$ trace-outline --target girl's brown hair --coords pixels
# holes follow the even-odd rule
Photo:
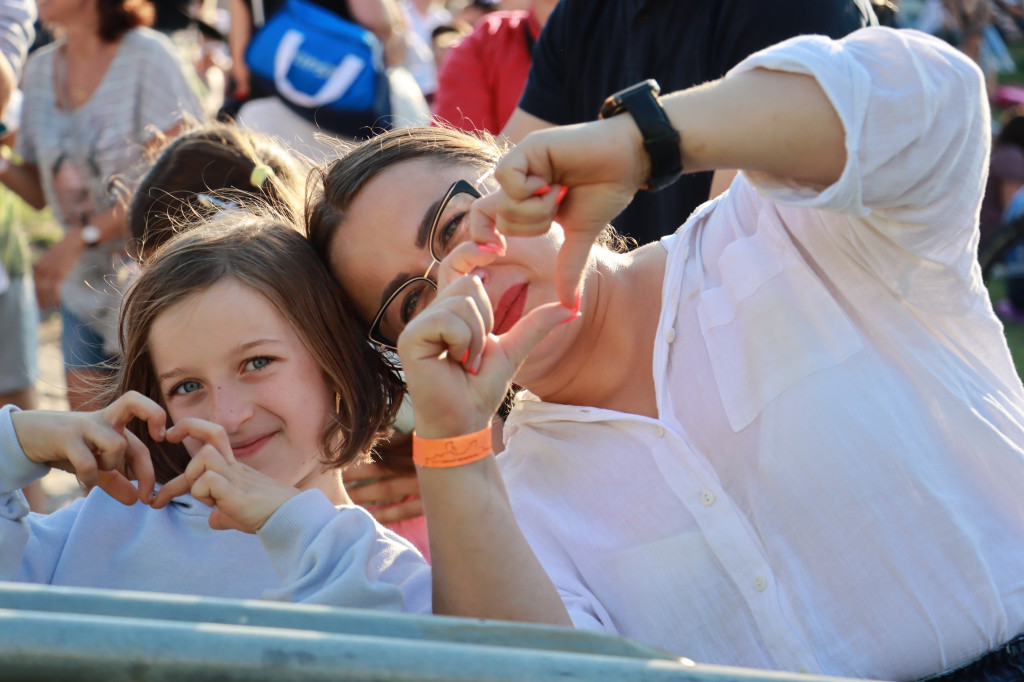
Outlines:
[[[109,43],[119,40],[125,33],[131,29],[142,26],[148,27],[153,25],[155,17],[155,6],[147,0],[97,0],[97,8],[99,16],[99,35],[102,40]]]
[[[329,387],[337,394],[337,407],[322,437],[322,460],[327,467],[339,468],[366,453],[389,428],[401,403],[402,383],[394,368],[368,344],[348,309],[341,302],[338,285],[297,230],[285,218],[236,213],[190,229],[170,240],[140,273],[124,297],[119,324],[122,363],[107,392],[108,400],[134,389],[166,407],[150,355],[149,338],[155,320],[170,307],[204,291],[224,278],[233,278],[266,298],[285,318],[319,365]],[[146,430],[134,423],[129,427],[151,451],[157,481],[163,483],[183,472],[190,458],[182,445],[153,441]]]
[[[145,257],[180,231],[199,220],[210,218],[226,204],[246,208],[266,206],[289,219],[289,223],[296,225],[302,214],[303,191],[308,165],[269,136],[222,123],[207,123],[182,133],[166,145],[140,180],[128,206],[127,222],[138,254]],[[269,175],[264,169],[254,178],[256,166],[269,167]]]

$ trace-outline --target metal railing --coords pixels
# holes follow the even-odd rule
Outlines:
[[[696,664],[620,637],[565,628],[436,616],[419,616],[309,605],[0,582],[0,680],[151,681],[199,682],[264,681],[442,681],[573,680],[733,682],[834,682],[838,679]]]

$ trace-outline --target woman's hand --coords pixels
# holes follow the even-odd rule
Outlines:
[[[494,319],[490,301],[479,277],[464,275],[441,289],[428,307],[410,322],[398,340],[398,350],[412,402],[417,433],[423,438],[445,438],[474,432],[487,427],[504,397],[513,376],[527,356],[548,333],[572,314],[559,303],[541,305],[527,313],[503,336],[492,335]]]
[[[60,301],[60,287],[81,256],[84,246],[76,231],[65,235],[63,239],[51,246],[40,258],[34,268],[34,279],[37,298],[41,309],[45,310],[56,307]]]
[[[649,163],[639,131],[630,116],[619,116],[606,120],[533,132],[507,152],[493,174],[502,187],[499,192],[483,199],[481,215],[473,220],[475,238],[490,228],[485,217],[493,216],[497,231],[508,236],[532,236],[546,233],[555,217],[565,232],[565,242],[559,253],[555,274],[555,281],[559,299],[566,307],[573,308],[590,251],[595,239],[628,204],[649,175]]]
[[[86,485],[97,485],[115,499],[129,506],[140,500],[149,504],[155,484],[152,461],[149,452],[137,437],[126,429],[127,423],[136,417],[145,422],[153,440],[163,440],[167,414],[157,403],[132,390],[104,408],[94,412],[62,412],[35,410],[12,412],[11,417],[16,434],[29,460],[74,473]],[[120,471],[126,463],[139,483],[137,489]]]
[[[217,530],[234,529],[250,533],[256,533],[277,509],[288,500],[299,494],[299,490],[278,481],[235,459],[227,434],[223,427],[204,420],[187,417],[166,432],[166,441],[174,443],[182,442],[188,436],[202,443],[183,474],[166,483],[157,494],[151,506],[161,509],[175,497],[188,493],[208,506],[215,507],[209,518],[210,527]]]
[[[382,524],[392,523],[424,515],[416,471],[400,472],[390,470],[374,462],[362,462],[345,468],[343,475],[345,487],[351,499],[354,503],[364,507]]]

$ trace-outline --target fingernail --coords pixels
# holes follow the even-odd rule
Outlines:
[[[573,321],[581,317],[582,317],[582,313],[578,310],[572,312],[569,317],[562,321],[559,325],[563,325]]]
[[[467,348],[464,353],[460,361],[461,364],[465,364],[469,357],[470,350]]]
[[[535,191],[532,196],[537,197],[546,195],[551,189],[551,185],[544,185]]]
[[[485,243],[483,244],[478,244],[477,246],[480,251],[482,251],[495,254],[499,256],[505,256],[505,250],[502,246],[498,244]]]
[[[475,376],[478,374],[482,361],[482,355],[478,355],[469,370],[471,374]]]
[[[568,187],[563,185],[558,191],[555,202],[556,202],[556,205],[561,204],[566,196],[568,191]]]
[[[576,294],[574,306],[571,310],[575,313],[579,313],[581,309],[581,291],[577,290]]]

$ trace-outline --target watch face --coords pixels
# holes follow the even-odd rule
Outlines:
[[[100,229],[95,225],[90,224],[83,227],[81,231],[82,240],[86,244],[90,246],[97,244],[100,241],[101,235]]]

